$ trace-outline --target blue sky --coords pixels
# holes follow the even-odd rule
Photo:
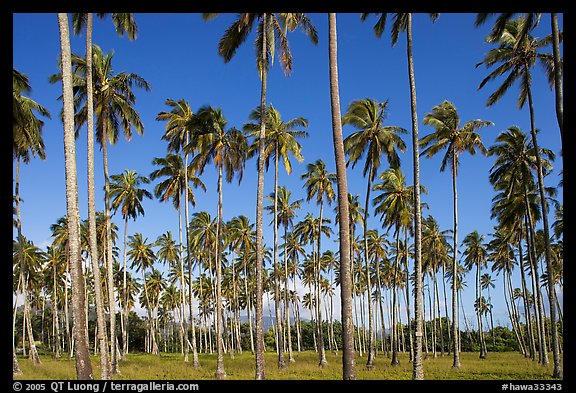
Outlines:
[[[154,169],[152,158],[166,156],[166,143],[160,139],[165,130],[165,123],[154,120],[158,112],[170,110],[164,103],[166,99],[186,99],[194,111],[207,104],[221,108],[229,126],[239,128],[248,121],[248,114],[260,103],[260,84],[255,61],[254,32],[227,65],[217,53],[217,42],[234,19],[235,14],[223,14],[209,22],[203,21],[200,14],[143,13],[134,15],[138,25],[138,37],[133,43],[115,33],[110,17],[94,21],[93,41],[106,53],[114,50],[113,67],[116,74],[122,71],[137,73],[151,84],[151,92],[135,88],[136,106],[144,125],[144,135],[135,134],[129,143],[122,136],[116,145],[109,147],[109,172],[116,175],[129,168],[147,177]],[[529,133],[528,107],[521,110],[517,107],[518,87],[514,86],[496,105],[486,108],[486,100],[502,81],[489,83],[480,91],[476,88],[489,72],[484,66],[474,67],[493,46],[484,42],[492,24],[474,28],[475,14],[446,13],[433,24],[426,14],[414,14],[413,45],[420,138],[434,130],[422,124],[423,117],[446,98],[456,106],[462,123],[474,119],[491,120],[495,125],[481,130],[484,144],[490,147],[500,132],[514,125]],[[56,14],[13,14],[13,67],[29,77],[32,88],[31,97],[51,112],[52,120],[46,119],[43,133],[47,158],[20,167],[23,234],[41,248],[51,243],[50,225],[66,214],[62,124],[59,120],[61,85],[48,83],[48,76],[58,72],[59,38]],[[276,59],[269,73],[267,99],[281,114],[284,121],[301,116],[309,120],[309,137],[301,140],[304,163],[293,162],[293,173],[289,177],[281,167],[278,184],[291,188],[294,198],[305,198],[302,176],[307,164],[323,158],[330,172],[335,172],[332,143],[327,46],[328,34],[326,14],[309,14],[319,34],[319,43],[315,47],[300,30],[288,35],[293,58],[293,72],[287,78]],[[373,32],[374,17],[363,23],[357,12],[337,15],[340,101],[342,115],[352,101],[366,97],[380,101],[389,100],[387,124],[411,130],[410,99],[408,85],[405,35],[401,35],[395,47],[391,46],[389,30],[378,40]],[[487,176],[495,158],[463,154],[458,179],[459,215],[459,240],[475,229],[488,240],[495,222],[490,219],[491,198],[495,195]],[[562,163],[559,132],[554,109],[554,96],[540,67],[534,69],[533,90],[536,125],[540,129],[539,144],[554,151],[557,155],[554,172],[546,179],[546,186],[557,186]],[[421,182],[429,191],[421,199],[431,207],[423,215],[433,214],[442,229],[452,229],[452,184],[450,172],[439,172],[441,155],[431,159],[421,158]],[[223,184],[223,213],[225,221],[242,214],[255,221],[257,164],[255,158],[247,163],[242,183]],[[157,200],[144,200],[145,216],[129,222],[129,235],[137,231],[152,241],[169,229],[177,239],[178,215],[171,203],[161,203]],[[215,169],[207,168],[201,177],[208,191],[196,190],[197,205],[190,212],[207,211],[215,217],[217,198]],[[87,218],[86,169],[86,133],[84,129],[77,141],[77,164],[81,219]],[[363,161],[348,170],[348,190],[364,201],[367,180],[362,176]],[[95,161],[97,210],[104,210],[102,156],[96,147]],[[493,293],[495,322],[508,323],[501,292],[501,280],[498,276]],[[400,154],[402,167],[408,183],[412,184],[411,137],[409,133],[403,137],[408,149]],[[71,37],[72,52],[83,56],[86,51],[84,34]],[[550,33],[550,15],[545,13],[534,35],[541,38]],[[463,300],[468,311],[472,310],[474,283],[471,275]],[[271,216],[265,215],[264,242],[272,244]],[[305,202],[297,219],[302,219],[308,211],[317,214],[317,205]],[[265,196],[273,190],[273,173],[272,169],[265,176]],[[323,241],[323,248],[338,249],[334,237]],[[119,214],[113,217],[122,240],[123,222]],[[378,217],[371,217],[368,226],[382,230]],[[344,138],[355,130],[349,126],[343,126]],[[563,27],[563,15],[559,14],[560,31]],[[385,160],[378,173],[387,168]],[[330,208],[327,216],[335,221]],[[557,198],[562,202],[562,188]]]

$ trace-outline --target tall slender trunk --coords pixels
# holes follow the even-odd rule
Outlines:
[[[255,380],[266,380],[264,353],[263,330],[263,226],[262,219],[264,187],[265,125],[266,91],[267,77],[267,34],[262,34],[262,45],[260,55],[264,65],[261,71],[261,96],[260,105],[261,111],[259,141],[257,190],[256,225],[256,331]],[[262,17],[262,31],[267,32],[268,27],[267,14],[263,12]]]
[[[368,252],[368,241],[367,237],[368,225],[367,221],[369,206],[369,202],[371,187],[371,181],[373,177],[374,168],[370,162],[370,168],[368,178],[363,220],[364,223],[363,228],[363,233],[364,259],[366,272],[368,307],[368,355],[366,364],[366,368],[370,370],[374,368],[374,360],[375,356],[374,351],[374,341],[373,318],[373,310],[371,294],[372,287],[370,277],[370,266]],[[394,344],[392,348],[393,352],[393,357],[392,362],[394,362],[394,351],[395,347]],[[392,333],[394,330],[394,326],[392,326]]]
[[[186,308],[186,286],[184,272],[183,240],[181,203],[181,192],[178,195],[179,240],[179,256],[178,254],[179,261],[180,275],[181,297],[181,312],[180,325],[182,332],[182,343],[184,355],[184,361],[186,364],[189,360],[189,349],[188,344],[189,344],[187,327]],[[187,195],[187,184],[185,181],[184,193]],[[184,172],[186,173],[186,168],[184,168]]]
[[[556,100],[555,104],[556,112],[560,133],[562,146],[563,144],[563,103],[562,80],[562,67],[561,62],[559,38],[558,17],[556,13],[551,13],[551,22],[553,45],[554,69],[554,80],[555,96]]]
[[[92,264],[95,297],[97,316],[97,329],[100,348],[101,378],[104,380],[110,379],[110,373],[108,357],[108,348],[105,315],[104,314],[104,297],[100,279],[101,275],[100,271],[97,241],[95,209],[94,163],[94,130],[92,64],[92,30],[93,14],[88,12],[86,22],[86,77],[87,99],[87,136],[88,202],[89,230],[89,240],[90,256]]]
[[[447,350],[448,348],[448,355],[450,355],[452,347],[452,343],[451,336],[452,334],[450,328],[450,322],[448,308],[447,296],[446,289],[445,273],[444,262],[441,266],[442,270],[442,280],[443,292],[445,311],[446,323],[447,327],[448,341]]]
[[[59,359],[61,355],[60,352],[61,349],[60,344],[60,334],[58,313],[57,304],[57,296],[56,267],[57,267],[55,263],[53,266],[53,290],[52,294],[53,320],[53,334],[54,348],[54,352],[53,359]]]
[[[553,378],[562,378],[563,372],[560,363],[560,357],[558,339],[555,291],[554,292],[553,269],[550,248],[550,241],[548,219],[548,210],[545,193],[542,164],[536,134],[533,103],[531,89],[528,85],[527,90],[530,112],[532,142],[536,153],[538,184],[542,214],[543,226],[545,245],[545,257],[548,279],[549,296],[551,327],[553,359],[554,365]]]
[[[273,235],[273,255],[274,277],[274,289],[275,311],[276,326],[278,339],[278,368],[283,370],[286,366],[284,355],[284,345],[279,341],[284,339],[283,338],[282,320],[280,310],[280,292],[279,288],[280,284],[280,273],[278,263],[278,243],[277,239],[278,235],[278,227],[277,204],[278,196],[277,198],[278,186],[278,164],[279,156],[278,141],[275,144],[274,191],[274,204]]]
[[[400,364],[398,356],[398,330],[397,325],[395,308],[397,300],[397,292],[396,288],[397,284],[397,273],[398,261],[400,257],[400,228],[398,223],[396,226],[396,250],[397,250],[394,262],[393,271],[392,296],[393,296],[392,305],[392,318],[391,333],[392,337],[391,341],[392,345],[392,355],[391,366],[397,366]]]
[[[407,46],[408,68],[411,103],[412,135],[413,159],[414,185],[415,190],[414,195],[414,240],[415,302],[415,317],[416,325],[414,358],[412,380],[424,380],[424,373],[422,359],[422,337],[423,333],[422,308],[422,272],[421,249],[421,215],[420,192],[419,145],[417,112],[416,103],[416,90],[413,58],[412,51],[412,14],[408,12],[406,29],[407,35]]]
[[[405,282],[405,295],[406,307],[407,325],[409,340],[409,346],[410,344],[409,353],[409,362],[413,362],[414,356],[414,342],[412,332],[411,321],[410,298],[410,285],[408,263],[408,255],[406,255],[405,258],[406,277]],[[407,232],[405,228],[405,244],[408,245]]]
[[[193,368],[196,368],[200,367],[196,338],[195,320],[194,316],[192,282],[192,260],[190,247],[189,224],[189,198],[187,189],[188,185],[188,154],[187,151],[184,155],[184,167],[185,189],[185,217],[186,239],[186,247],[188,260],[189,288],[188,286],[189,303],[188,301],[189,309],[190,326],[192,333]],[[189,133],[186,129],[186,145],[189,145]]]
[[[511,310],[511,306],[509,304],[507,293],[506,284],[507,280],[506,278],[509,274],[504,270],[503,277],[503,288],[504,298],[507,310],[510,320],[512,328],[517,340],[520,352],[520,353],[526,357],[526,351],[519,334],[517,326]]]
[[[288,346],[289,362],[295,362],[293,355],[292,343],[291,332],[291,327],[289,313],[290,304],[289,299],[288,292],[289,294],[288,285],[288,281],[289,277],[288,270],[288,263],[286,246],[287,234],[287,223],[284,227],[284,274],[285,278],[284,295],[284,321],[285,319],[287,338]]]
[[[250,341],[250,346],[252,354],[255,354],[254,343],[253,331],[251,310],[252,308],[251,300],[252,296],[248,291],[248,274],[246,258],[247,250],[245,250],[244,255],[244,275],[245,293],[247,304],[247,312],[249,325]]]
[[[440,302],[438,286],[437,279],[437,272],[435,272],[434,275],[434,285],[435,301],[437,309],[439,322],[440,345],[440,357],[444,357],[444,343],[443,324],[440,307]]]
[[[457,272],[458,260],[458,219],[457,200],[456,169],[457,161],[455,152],[452,154],[453,158],[452,166],[453,174],[452,172],[453,188],[453,203],[454,207],[453,211],[454,215],[453,233],[454,233],[453,254],[452,285],[453,289],[452,298],[453,308],[452,312],[453,316],[453,331],[454,343],[453,347],[454,351],[454,357],[453,368],[460,368],[461,364],[460,362],[459,349],[457,344],[459,331],[458,330],[457,306],[458,298],[457,284],[458,280]]]
[[[68,17],[66,13],[58,13],[58,21],[60,36],[60,42],[62,73],[63,110],[64,134],[64,149],[67,209],[72,287],[73,318],[74,326],[73,332],[76,343],[76,373],[79,380],[93,380],[90,354],[87,339],[87,325],[84,312],[85,307],[83,294],[84,288],[80,251],[80,219],[78,207],[78,189],[76,171],[76,153],[74,135],[74,109],[72,85],[72,75]]]
[[[223,308],[222,304],[221,273],[221,253],[220,246],[222,226],[222,167],[218,166],[218,216],[216,224],[216,256],[215,260],[216,268],[216,302],[217,322],[216,326],[217,356],[217,368],[214,376],[218,379],[226,379],[227,376],[224,368],[223,357]]]
[[[523,236],[522,229],[520,226],[520,234],[518,242],[519,262],[520,271],[521,275],[522,291],[523,295],[526,325],[529,343],[529,355],[531,360],[535,360],[535,354],[536,350],[533,331],[531,316],[530,311],[530,306],[528,302],[528,293],[526,285],[526,281],[525,276],[521,242]]]
[[[476,276],[476,292],[477,296],[476,296],[478,303],[477,315],[478,319],[478,325],[480,344],[480,352],[479,359],[485,359],[487,355],[485,345],[483,332],[482,319],[482,312],[483,310],[481,306],[480,300],[482,296],[481,292],[480,275],[480,261],[477,261],[476,270],[477,271]]]
[[[129,324],[128,315],[128,304],[127,281],[127,251],[126,244],[128,229],[128,215],[125,219],[125,224],[123,240],[123,276],[122,307],[123,309],[121,314],[123,314],[122,331],[122,339],[123,345],[122,356],[121,360],[125,362],[129,350],[128,335]]]
[[[513,287],[511,279],[511,273],[508,273],[507,280],[508,278],[508,283],[509,293],[513,318],[517,328],[517,332],[519,333],[520,340],[524,353],[526,346],[523,333],[518,314],[516,303],[514,302]]]
[[[315,296],[316,302],[315,302],[317,318],[317,343],[319,355],[319,365],[323,367],[327,364],[324,345],[323,322],[321,307],[320,285],[321,273],[320,259],[321,251],[321,245],[323,212],[323,200],[321,200],[320,205],[319,225],[318,232],[315,272],[315,289],[316,293]]]
[[[102,149],[105,181],[105,202],[106,236],[106,262],[107,274],[108,300],[110,320],[110,327],[111,375],[120,374],[115,348],[116,338],[116,310],[114,293],[113,270],[113,264],[111,232],[111,221],[110,204],[109,185],[108,162],[107,146],[108,142],[108,131],[106,126],[104,126]]]
[[[342,380],[356,380],[354,352],[354,326],[352,322],[352,299],[351,262],[349,224],[348,192],[345,161],[342,137],[342,132],[338,78],[337,43],[336,13],[329,13],[328,17],[329,35],[329,68],[332,126],[337,177],[339,224],[340,281],[341,293],[341,312],[343,353],[342,357],[343,369]]]

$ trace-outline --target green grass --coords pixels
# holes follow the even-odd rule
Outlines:
[[[453,355],[434,358],[430,357],[424,360],[425,380],[550,380],[553,369],[552,364],[545,367],[514,352],[505,353],[489,353],[487,359],[481,360],[477,353],[461,353],[461,369],[452,369]],[[114,376],[113,380],[200,380],[213,379],[216,366],[216,354],[199,354],[201,367],[196,369],[189,363],[184,363],[181,354],[163,354],[159,357],[141,353],[129,354],[126,362],[120,362],[121,375]],[[342,379],[341,352],[336,353],[326,352],[328,365],[324,367],[318,366],[318,355],[312,351],[303,352],[295,356],[296,362],[288,364],[287,369],[278,370],[276,353],[268,351],[265,355],[266,378],[272,380],[337,380]],[[38,380],[59,380],[76,379],[75,361],[65,357],[57,361],[47,356],[41,356],[42,365],[34,366],[29,359],[19,358],[19,364],[23,374],[15,379]],[[390,359],[380,352],[375,359],[375,367],[372,371],[365,368],[366,357],[356,357],[356,374],[358,380],[408,380],[412,378],[412,363],[408,363],[408,354],[400,353],[400,365],[395,367],[390,366]],[[253,380],[255,373],[255,365],[254,356],[248,351],[231,359],[229,355],[225,355],[224,364],[228,380]],[[95,380],[100,378],[99,357],[92,357],[92,364]],[[548,358],[552,361],[552,355]]]

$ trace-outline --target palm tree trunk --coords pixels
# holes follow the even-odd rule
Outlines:
[[[409,349],[409,362],[413,362],[414,358],[414,342],[412,334],[411,320],[410,299],[410,285],[408,265],[408,256],[406,256],[405,259],[406,274],[405,287],[406,314],[407,318],[407,324],[410,348]],[[405,229],[405,239],[406,239],[405,243],[408,244],[407,239],[407,232]],[[385,331],[383,326],[384,333]]]
[[[452,164],[453,174],[453,193],[454,215],[454,222],[453,231],[454,235],[453,250],[453,258],[452,281],[453,291],[452,296],[453,310],[453,331],[454,343],[453,347],[454,351],[454,357],[453,368],[460,368],[461,364],[460,362],[459,349],[457,344],[458,342],[458,330],[457,307],[458,298],[457,285],[458,279],[457,275],[458,257],[458,221],[457,198],[456,173],[456,155],[453,151],[453,160]]]
[[[366,273],[368,305],[368,354],[366,366],[367,369],[374,369],[374,341],[373,318],[373,310],[371,293],[372,287],[370,280],[370,266],[368,252],[368,243],[367,234],[368,226],[367,219],[368,215],[371,186],[371,182],[373,175],[373,167],[371,163],[369,172],[365,202],[363,222],[364,222],[363,228],[364,236],[364,257]],[[393,343],[392,352],[392,362],[394,362],[394,350],[397,350]],[[392,332],[394,332],[394,327],[392,324]]]
[[[354,353],[354,326],[352,322],[352,303],[351,258],[350,247],[348,194],[345,159],[342,138],[342,132],[338,78],[336,13],[329,13],[328,17],[329,33],[329,69],[332,125],[337,178],[339,222],[340,283],[341,291],[341,312],[343,356],[342,354],[343,372],[342,376],[343,380],[356,380]]]
[[[284,357],[284,345],[281,345],[280,339],[283,340],[282,320],[280,310],[280,292],[279,288],[280,284],[280,274],[278,264],[278,243],[277,239],[278,235],[278,227],[277,204],[278,196],[277,198],[278,186],[278,165],[279,155],[278,142],[276,142],[275,148],[274,191],[274,208],[273,231],[273,253],[274,275],[274,292],[276,325],[278,340],[278,368],[281,369],[287,368]]]
[[[559,38],[558,17],[556,13],[551,13],[551,21],[553,45],[554,69],[554,81],[556,104],[556,113],[560,131],[561,142],[563,145],[563,104],[562,81],[562,70],[560,54]]]
[[[180,327],[182,331],[182,336],[183,340],[182,343],[184,354],[184,362],[188,364],[189,358],[189,350],[188,343],[189,345],[188,337],[186,315],[186,286],[184,272],[183,240],[181,203],[181,195],[179,192],[178,197],[179,238],[179,260],[180,274],[181,296],[181,310]],[[184,192],[187,196],[187,184],[185,181]],[[184,172],[187,173],[186,168],[184,168]]]
[[[321,245],[323,212],[323,199],[320,203],[319,228],[317,243],[316,263],[315,268],[316,269],[315,276],[315,285],[316,293],[315,297],[316,301],[317,327],[317,341],[319,356],[319,365],[323,367],[323,366],[327,365],[324,346],[323,321],[322,316],[321,305],[320,286],[321,272],[320,259]]]
[[[414,358],[412,380],[424,380],[424,373],[422,361],[422,337],[423,333],[422,308],[422,273],[421,250],[421,219],[420,186],[419,149],[418,124],[416,102],[416,91],[413,56],[412,51],[412,14],[408,12],[406,29],[407,35],[407,48],[408,68],[411,103],[412,135],[413,159],[414,185],[415,190],[414,213],[414,233],[415,297],[415,317],[416,325]],[[457,363],[455,357],[455,364],[459,364],[459,357]]]
[[[440,307],[440,302],[438,286],[437,279],[437,272],[435,272],[434,277],[434,285],[435,301],[437,309],[439,322],[440,340],[440,357],[444,357],[444,345],[445,347],[444,341],[443,326]]]
[[[112,241],[111,238],[111,222],[109,188],[108,162],[107,147],[108,141],[107,128],[108,127],[104,126],[102,149],[105,183],[105,206],[106,228],[106,261],[107,273],[108,299],[110,322],[111,370],[111,375],[120,374],[116,353],[115,345],[116,341],[116,312],[114,292],[113,271]]]
[[[110,373],[108,355],[108,348],[103,301],[103,293],[101,283],[101,278],[97,242],[95,207],[94,168],[94,129],[92,67],[92,28],[93,14],[88,12],[86,23],[86,76],[87,98],[87,139],[88,197],[89,234],[90,252],[90,257],[92,262],[97,318],[97,325],[98,339],[100,346],[101,379],[105,380],[110,379]]]
[[[56,271],[56,263],[53,266],[53,284],[52,303],[53,309],[53,328],[54,354],[53,359],[59,359],[61,355],[60,354],[60,337],[59,322],[57,304],[57,294]]]
[[[222,221],[222,167],[218,166],[218,216],[216,224],[216,256],[215,260],[216,270],[216,306],[217,318],[216,322],[217,360],[217,368],[214,376],[218,379],[226,379],[226,373],[224,368],[223,357],[223,311],[222,300],[221,277],[221,252],[220,248]]]
[[[445,274],[444,262],[441,266],[442,270],[442,274],[443,292],[445,311],[446,323],[447,327],[448,339],[448,344],[447,348],[448,350],[448,354],[449,356],[451,352],[452,344],[450,326],[450,322],[448,310],[447,296],[446,289],[446,281],[444,280]]]
[[[521,242],[522,236],[522,229],[520,226],[520,234],[518,242],[519,262],[521,277],[522,286],[523,300],[525,315],[526,325],[529,343],[530,344],[529,351],[529,355],[531,360],[535,360],[535,354],[536,350],[533,331],[531,316],[530,311],[530,307],[528,303],[528,292],[526,286],[526,281],[525,276]]]
[[[83,297],[84,287],[80,251],[80,220],[78,208],[78,190],[76,172],[76,155],[74,135],[74,109],[72,85],[72,76],[68,18],[66,13],[58,13],[58,21],[60,36],[60,41],[62,72],[63,111],[64,133],[64,145],[66,192],[70,258],[72,285],[72,293],[74,332],[76,344],[76,372],[78,380],[92,380],[93,376],[87,337],[87,326],[84,311],[85,306]]]
[[[537,263],[534,228],[534,225],[530,211],[528,209],[527,192],[525,188],[524,197],[525,203],[527,207],[526,210],[525,224],[527,229],[528,251],[528,260],[531,271],[533,292],[535,304],[536,318],[538,330],[539,346],[539,362],[546,366],[549,362],[545,337],[545,321],[543,301],[539,283],[540,281]]]
[[[287,337],[289,358],[289,362],[295,362],[293,355],[292,343],[291,332],[291,328],[289,312],[290,305],[288,293],[289,293],[288,286],[288,278],[289,280],[288,267],[287,252],[286,248],[287,232],[287,223],[284,227],[284,273],[285,277],[284,296],[284,318],[286,326]]]
[[[517,340],[520,352],[522,355],[527,356],[525,348],[520,337],[516,323],[511,310],[511,305],[510,307],[507,294],[506,283],[507,281],[506,276],[508,275],[507,271],[504,271],[503,276],[503,286],[504,298],[506,306],[510,320],[512,328]]]
[[[264,156],[265,134],[265,119],[266,97],[267,71],[267,34],[262,34],[262,46],[260,55],[264,65],[261,71],[261,96],[260,105],[261,111],[259,141],[258,168],[257,193],[256,222],[256,328],[256,333],[255,380],[266,380],[264,356],[263,327],[263,227],[262,219],[264,186]],[[262,31],[267,33],[268,27],[267,13],[262,13]]]
[[[126,262],[127,254],[126,243],[126,239],[128,231],[128,216],[126,216],[125,221],[125,226],[123,240],[123,294],[122,299],[123,307],[122,314],[124,315],[123,319],[122,328],[122,340],[123,344],[122,357],[122,361],[126,362],[126,357],[128,353],[129,347],[127,334],[129,326],[128,325],[128,304],[127,281],[127,269]]]
[[[250,340],[251,350],[252,354],[255,354],[254,343],[253,331],[252,320],[252,314],[251,312],[252,308],[251,299],[251,295],[248,291],[248,274],[246,258],[247,251],[245,249],[244,256],[244,275],[245,293],[247,305],[247,311],[249,326]]]
[[[393,298],[392,303],[392,324],[391,328],[392,340],[392,355],[391,366],[397,366],[400,364],[398,356],[398,332],[395,309],[397,300],[397,292],[396,288],[397,284],[396,277],[397,279],[397,272],[398,262],[400,255],[400,227],[398,223],[396,226],[396,256],[394,261],[393,272],[392,294]]]
[[[552,341],[552,347],[554,362],[553,378],[562,378],[563,373],[560,363],[560,358],[558,341],[557,320],[555,303],[556,304],[555,294],[553,290],[554,286],[553,277],[553,269],[550,248],[550,241],[548,219],[548,209],[546,201],[542,166],[536,133],[532,95],[530,86],[527,86],[527,90],[530,112],[532,142],[536,153],[538,181],[542,214],[545,245],[545,257],[548,279],[549,296],[551,327]]]
[[[480,301],[481,297],[480,272],[480,261],[478,260],[476,268],[476,292],[477,296],[476,296],[478,303],[477,315],[478,319],[478,325],[480,344],[480,352],[479,359],[485,359],[486,357],[485,345],[484,340],[483,334],[482,317],[481,317],[483,310],[482,305]]]

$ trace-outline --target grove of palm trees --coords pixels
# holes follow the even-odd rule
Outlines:
[[[552,13],[327,13],[145,13],[15,13],[13,28],[13,379],[138,380],[311,379],[372,380],[563,379],[563,171],[562,14]]]

